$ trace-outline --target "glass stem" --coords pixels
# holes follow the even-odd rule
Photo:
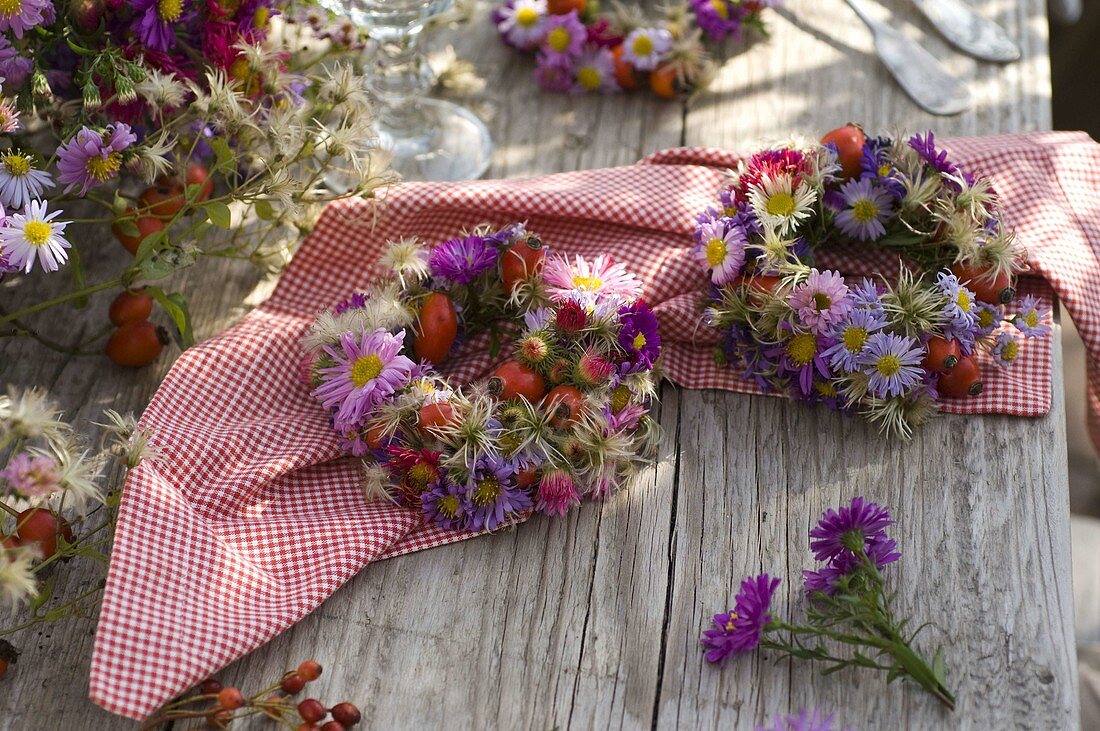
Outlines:
[[[382,104],[381,121],[394,135],[410,139],[430,133],[421,111],[419,100],[427,96],[432,84],[430,75],[425,72],[425,60],[421,50],[421,36],[422,24],[417,23],[404,32],[375,36],[376,44],[374,63],[374,72],[371,76],[371,89]]]

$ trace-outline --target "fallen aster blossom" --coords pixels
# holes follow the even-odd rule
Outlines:
[[[767,625],[771,620],[770,610],[772,598],[780,582],[779,578],[772,578],[765,574],[743,580],[733,606],[728,612],[716,614],[712,620],[713,628],[704,631],[701,642],[706,651],[706,660],[712,663],[724,663],[731,654],[753,651],[758,646]]]
[[[1039,298],[1032,295],[1022,297],[1017,307],[1016,312],[1012,319],[1013,323],[1025,338],[1031,338],[1045,336],[1051,332],[1051,327],[1048,323],[1051,313],[1051,307],[1040,307]]]
[[[849,729],[843,729],[838,726],[834,726],[834,718],[833,714],[825,715],[818,708],[811,711],[802,710],[796,715],[778,715],[772,719],[771,724],[767,726],[757,726],[755,731],[853,731]]]

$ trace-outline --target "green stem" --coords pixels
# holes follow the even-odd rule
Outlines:
[[[44,301],[7,315],[0,317],[0,324],[12,322],[25,316],[39,312],[60,304],[85,297],[98,292],[121,286],[123,282],[123,278],[120,277],[94,285],[48,300]]]

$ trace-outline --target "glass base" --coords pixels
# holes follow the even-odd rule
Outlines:
[[[419,104],[427,132],[409,138],[407,130],[389,129],[383,120],[378,120],[377,129],[381,146],[393,152],[392,168],[405,180],[451,181],[476,179],[483,175],[491,162],[492,142],[487,127],[471,111],[452,103],[435,99],[422,99]]]

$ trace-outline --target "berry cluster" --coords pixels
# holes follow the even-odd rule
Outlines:
[[[393,241],[381,260],[389,275],[388,281],[321,314],[304,340],[305,368],[313,394],[327,410],[345,451],[364,458],[365,490],[369,498],[383,498],[422,513],[425,520],[451,530],[493,530],[532,510],[560,516],[586,498],[602,499],[622,485],[642,463],[655,442],[656,426],[647,413],[655,394],[654,362],[661,351],[656,317],[638,297],[641,285],[625,268],[602,255],[591,261],[550,256],[541,240],[519,223],[500,230],[482,228],[429,248],[416,241]],[[464,341],[467,354],[481,349],[495,359],[505,337],[514,337],[513,354],[485,379],[459,389],[435,370]]]
[[[167,722],[194,719],[203,720],[209,728],[226,729],[235,721],[262,714],[298,731],[346,731],[360,722],[362,718],[360,710],[351,702],[340,702],[328,708],[317,698],[308,698],[295,703],[291,698],[304,690],[307,685],[322,676],[322,666],[313,659],[301,662],[295,670],[286,672],[278,682],[248,698],[236,687],[226,687],[213,678],[203,681],[194,693],[169,704],[156,716],[146,722],[144,728],[150,729]]]

